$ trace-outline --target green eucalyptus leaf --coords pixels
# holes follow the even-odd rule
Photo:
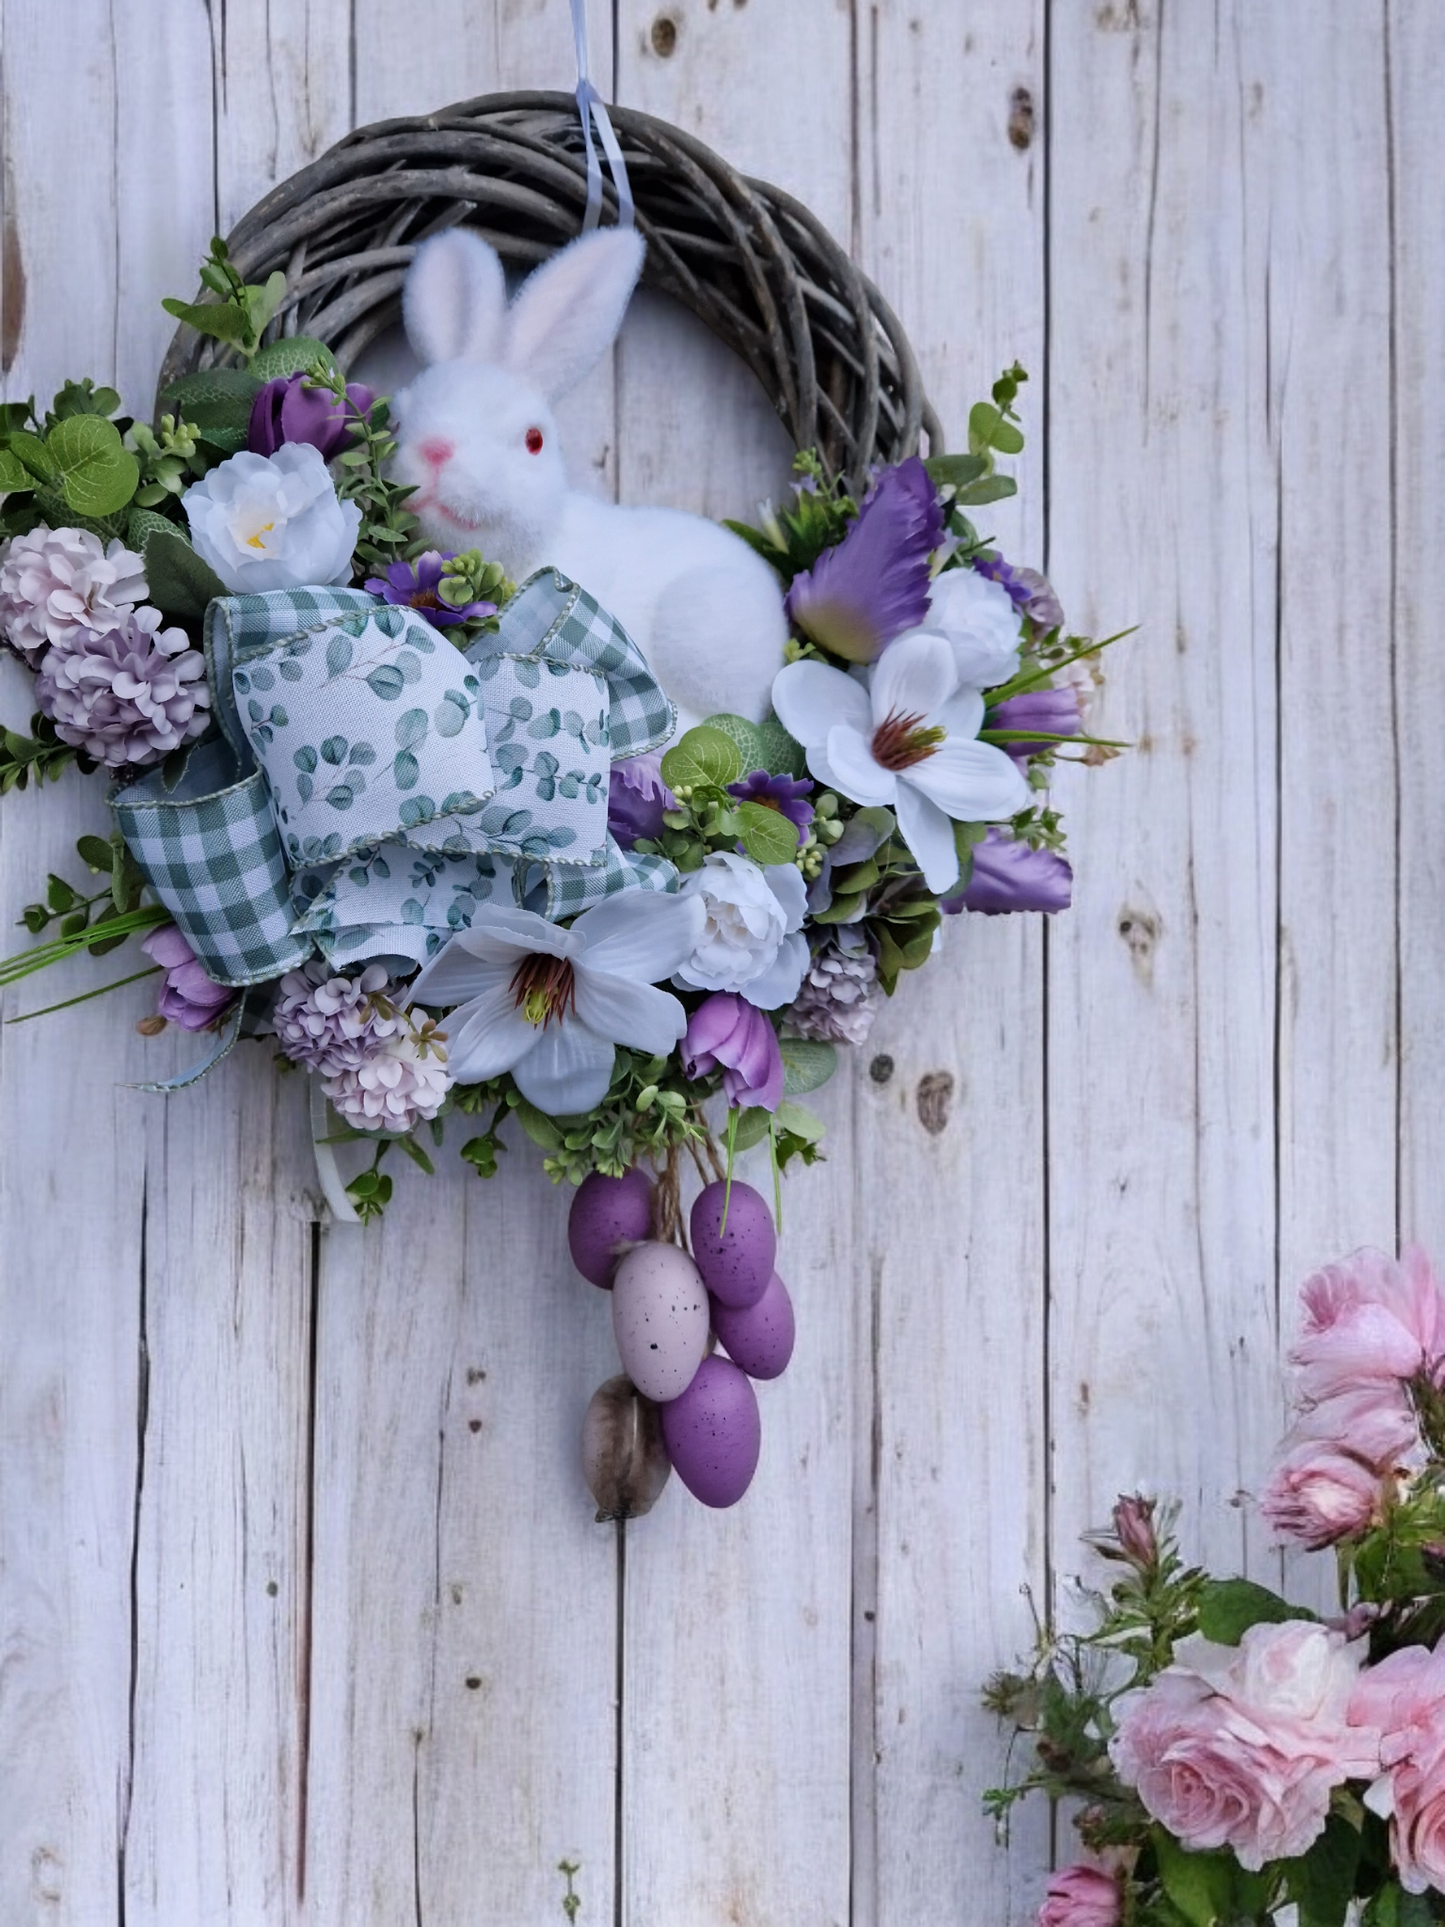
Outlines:
[[[691,729],[663,757],[661,771],[664,781],[675,791],[680,787],[723,787],[737,780],[742,773],[742,755],[732,738],[719,729],[704,724]]]
[[[76,415],[58,422],[47,439],[47,450],[56,465],[66,503],[79,514],[95,518],[111,515],[128,504],[139,482],[139,468],[133,455],[124,447],[117,427],[109,420],[93,415]]]
[[[984,505],[1012,497],[1017,493],[1017,483],[1012,477],[996,474],[984,478],[958,493],[957,501],[970,506]]]
[[[251,360],[250,373],[263,382],[299,372],[311,372],[320,369],[333,376],[337,371],[335,361],[329,348],[319,340],[302,335],[281,338],[261,348]]]
[[[527,1136],[540,1148],[549,1152],[559,1150],[563,1144],[563,1134],[551,1118],[518,1094],[516,1114]]]
[[[747,854],[758,864],[765,866],[790,863],[796,854],[799,841],[798,827],[777,810],[757,802],[742,802],[737,809],[742,841]]]
[[[768,1135],[773,1115],[762,1106],[751,1106],[740,1111],[737,1124],[731,1139],[735,1151],[743,1151],[762,1141]]]
[[[776,1114],[778,1126],[807,1143],[817,1143],[825,1134],[826,1128],[821,1120],[804,1107],[785,1099],[779,1104]]]
[[[831,1043],[783,1037],[779,1042],[784,1069],[784,1095],[790,1097],[807,1094],[825,1085],[835,1073],[837,1066],[837,1050]]]
[[[977,480],[987,472],[988,462],[985,456],[974,454],[952,454],[925,459],[924,467],[936,485],[962,488]]]
[[[80,837],[76,843],[77,852],[83,861],[93,870],[101,872],[110,872],[112,864],[113,848],[111,843],[95,835],[88,834]]]
[[[757,726],[740,716],[729,713],[722,713],[706,718],[703,727],[717,731],[729,737],[737,748],[741,759],[740,774],[764,768],[761,734]]]
[[[145,539],[144,558],[150,600],[166,614],[183,620],[201,620],[211,599],[228,595],[226,587],[173,524],[163,529],[153,529]]]

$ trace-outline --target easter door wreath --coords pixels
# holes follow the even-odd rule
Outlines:
[[[584,1458],[601,1518],[645,1512],[673,1467],[704,1504],[735,1503],[759,1458],[758,1381],[782,1373],[794,1336],[768,1200],[731,1175],[735,1152],[766,1140],[775,1170],[815,1159],[821,1127],[800,1102],[868,1032],[880,1000],[933,952],[945,916],[1064,908],[1072,882],[1047,784],[1061,751],[1096,762],[1110,751],[1084,731],[1101,643],[1071,635],[1049,583],[997,551],[979,512],[1015,490],[996,462],[1021,450],[1015,366],[969,414],[967,452],[947,455],[904,333],[879,293],[798,202],[737,174],[680,129],[619,109],[606,128],[614,180],[606,186],[570,96],[512,93],[358,131],[261,201],[203,264],[199,299],[165,303],[180,322],[149,422],[93,381],[67,382],[48,410],[10,402],[0,425],[0,636],[35,674],[32,733],[4,732],[0,789],[79,771],[106,774],[115,832],[78,843],[91,882],[54,877],[23,919],[40,942],[0,965],[6,983],[83,949],[97,957],[137,936],[163,986],[147,1033],[174,1024],[211,1040],[191,1083],[244,1036],[311,1072],[319,1173],[337,1218],[373,1219],[391,1196],[382,1159],[397,1146],[427,1172],[453,1118],[463,1159],[490,1178],[511,1118],[574,1193],[569,1243],[581,1274],[610,1291],[623,1370],[588,1408]],[[790,499],[745,527],[660,509],[623,509],[568,490],[552,407],[610,347],[638,277],[687,304],[755,370],[799,447]],[[394,399],[375,396],[347,371],[400,313],[421,370]],[[371,1162],[344,1184],[336,1143],[372,1146]],[[679,1186],[685,1158],[704,1180],[684,1231]],[[533,268],[509,301],[505,266]]]

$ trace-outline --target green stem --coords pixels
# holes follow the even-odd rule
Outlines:
[[[0,960],[0,985],[11,983],[69,957],[100,942],[172,921],[171,912],[162,904],[144,906],[45,945]]]
[[[158,973],[164,967],[158,964],[111,983],[43,1008],[6,1020],[7,1024],[12,1025],[50,1014],[103,995],[115,989]]]
[[[1099,641],[1087,640],[1083,646],[1058,661],[1029,672],[1022,672],[1008,683],[984,695],[990,709],[1017,695],[1048,686],[1060,670],[1097,653],[1137,632],[1138,624]]]
[[[724,1208],[719,1228],[719,1240],[725,1233],[730,1200],[735,1152],[735,1140],[740,1112],[736,1107],[730,1107],[728,1115],[727,1146],[727,1162],[725,1188]]]

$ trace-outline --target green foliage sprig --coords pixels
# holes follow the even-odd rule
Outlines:
[[[262,285],[247,285],[231,262],[226,242],[216,235],[199,273],[203,286],[218,298],[214,302],[192,303],[170,296],[161,301],[165,311],[205,335],[233,347],[250,363],[261,346],[261,336],[286,294],[286,274],[276,269]]]
[[[765,559],[787,585],[798,574],[812,567],[824,550],[840,542],[859,507],[841,480],[829,480],[816,450],[807,450],[797,453],[793,462],[795,506],[776,510],[767,502],[760,512],[761,527],[728,520],[725,525]]]
[[[718,728],[705,723],[688,731],[662,759],[661,774],[679,804],[664,814],[664,829],[657,839],[637,841],[636,848],[644,853],[665,855],[682,873],[698,870],[709,853],[741,847],[759,865],[787,864],[797,859],[800,843],[799,828],[779,811],[759,802],[736,799],[727,790],[745,774],[743,753],[731,736]]]
[[[31,736],[26,737],[7,728],[0,730],[0,794],[27,787],[32,777],[38,785],[46,780],[57,780],[63,770],[74,762],[86,774],[97,766],[83,752],[60,740],[52,720],[37,711],[31,718]]]
[[[53,872],[48,877],[44,899],[25,906],[19,921],[32,935],[39,935],[58,920],[60,940],[70,940],[93,928],[97,938],[84,946],[93,955],[102,955],[124,942],[126,932],[102,934],[102,927],[126,918],[140,906],[146,881],[117,829],[108,841],[87,833],[76,842],[77,853],[93,874],[106,877],[102,889],[89,894]]]

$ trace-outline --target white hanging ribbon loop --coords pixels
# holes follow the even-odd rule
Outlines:
[[[608,162],[617,195],[619,228],[631,228],[634,224],[634,202],[624,158],[603,99],[589,77],[586,14],[586,0],[571,0],[578,79],[576,95],[586,146],[588,168],[587,199],[582,231],[590,231],[600,225],[603,185],[601,166],[593,136],[593,122]]]

